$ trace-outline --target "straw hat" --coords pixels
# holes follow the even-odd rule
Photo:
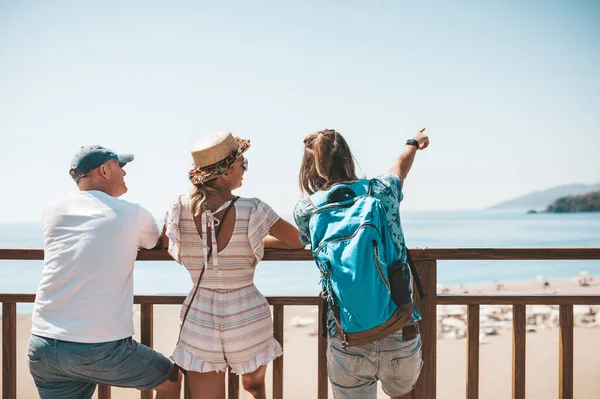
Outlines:
[[[231,168],[237,159],[243,155],[250,147],[250,141],[233,136],[230,132],[216,132],[204,138],[195,144],[191,150],[191,154],[193,159],[193,168],[189,173],[189,178],[192,184],[200,184],[211,180],[221,175]]]

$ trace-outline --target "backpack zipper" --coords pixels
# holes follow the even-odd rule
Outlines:
[[[376,226],[374,224],[370,223],[365,223],[361,225],[360,225],[358,229],[350,236],[336,239],[325,242],[324,242],[313,252],[317,253],[326,245],[331,243],[349,240],[358,234],[359,231],[364,227],[371,227],[375,228],[376,231],[378,231]]]
[[[376,266],[381,278],[391,296],[391,288],[389,283],[386,279],[380,264],[379,257],[379,252],[378,247],[376,241],[373,241],[373,246],[376,264]]]
[[[373,242],[374,252],[376,264],[377,269],[380,276],[389,293],[391,294],[391,288],[389,283],[386,279],[380,264],[379,257],[379,252],[378,247],[375,240]],[[366,227],[373,227],[377,231],[377,227],[371,223],[363,223],[351,236],[340,238],[322,243],[317,249],[314,253],[317,253],[326,245],[331,243],[343,241],[351,239],[358,234],[361,228]]]

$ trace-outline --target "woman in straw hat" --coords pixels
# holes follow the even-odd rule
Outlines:
[[[173,258],[187,268],[195,285],[184,302],[181,313],[182,325],[178,342],[172,357],[175,363],[186,371],[193,398],[225,398],[225,371],[229,366],[233,372],[242,375],[242,385],[256,398],[265,398],[265,371],[268,363],[282,354],[282,348],[274,337],[269,304],[252,282],[256,265],[263,257],[264,247],[294,249],[302,249],[297,228],[278,216],[270,206],[257,198],[238,198],[231,192],[240,187],[249,163],[243,154],[250,148],[250,141],[231,136],[229,132],[219,132],[204,138],[191,149],[194,165],[188,176],[193,185],[189,195],[178,196],[170,205],[166,215],[162,238],[162,244]]]

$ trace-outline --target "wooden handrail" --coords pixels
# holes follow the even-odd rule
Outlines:
[[[600,259],[600,248],[430,248],[422,249],[423,255],[423,259],[448,260],[596,260]],[[418,250],[410,250],[413,251],[418,252]]]
[[[600,304],[600,295],[558,295],[556,294],[542,295],[456,295],[441,294],[437,296],[437,304],[440,305],[534,305],[559,305],[563,304],[578,305],[596,305]]]
[[[427,248],[410,250],[428,295],[417,302],[424,319],[419,324],[423,345],[422,350],[424,365],[413,394],[414,399],[436,399],[436,363],[437,305],[468,305],[467,372],[467,398],[478,398],[479,379],[479,315],[480,305],[513,305],[513,398],[525,398],[526,306],[540,304],[560,306],[559,317],[560,338],[559,347],[559,394],[562,399],[573,399],[573,305],[600,305],[600,295],[587,296],[565,295],[440,295],[436,294],[437,272],[437,260],[600,260],[600,248],[478,248],[472,249]],[[34,303],[35,294],[12,294],[0,293],[3,320],[2,359],[2,399],[16,399],[16,303]],[[133,302],[141,305],[141,342],[149,346],[153,345],[153,305],[181,305],[185,299],[185,295],[136,295]],[[274,296],[266,298],[273,308],[274,336],[283,344],[283,319],[285,306],[310,305],[319,306],[319,321],[324,312],[320,298],[312,296]],[[317,398],[327,399],[326,339],[322,337],[322,323],[319,322],[317,385]],[[264,260],[289,261],[312,261],[312,256],[309,250],[266,250]],[[42,260],[44,255],[42,249],[0,249],[0,260]],[[279,399],[283,397],[283,357],[273,361],[273,397]],[[150,261],[172,260],[165,250],[143,250],[138,253],[137,260]],[[230,373],[228,377],[229,399],[239,398],[239,377]],[[99,399],[110,399],[110,387],[99,387]],[[141,392],[142,398],[153,398],[152,392]],[[185,397],[189,399],[189,392],[185,392]]]
[[[600,248],[425,248],[423,249],[410,249],[412,257],[416,260],[535,260],[600,260]],[[309,250],[294,250],[266,249],[263,261],[312,261],[313,257]],[[43,249],[0,249],[0,260],[43,260]],[[166,250],[149,250],[143,249],[138,252],[137,261],[172,261]]]
[[[516,304],[527,305],[559,305],[563,304],[572,305],[600,305],[600,295],[560,295],[556,294],[540,295],[535,294],[529,295],[504,295],[500,294],[480,295],[458,295],[438,294],[436,297],[436,305],[512,305]],[[186,296],[184,295],[134,295],[134,304],[174,305],[182,304]],[[267,296],[270,305],[319,305],[321,299],[315,296],[279,297]],[[36,294],[7,293],[0,293],[0,302],[15,303],[34,303]]]

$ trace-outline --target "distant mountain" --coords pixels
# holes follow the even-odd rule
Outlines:
[[[540,191],[536,191],[495,205],[489,208],[492,209],[530,208],[535,209],[545,209],[556,200],[563,197],[586,194],[590,192],[600,190],[600,183],[592,185],[578,184],[572,184],[560,186]]]
[[[569,212],[600,212],[600,191],[596,191],[581,195],[569,196],[560,198],[553,202],[546,210],[548,212],[562,213]]]

